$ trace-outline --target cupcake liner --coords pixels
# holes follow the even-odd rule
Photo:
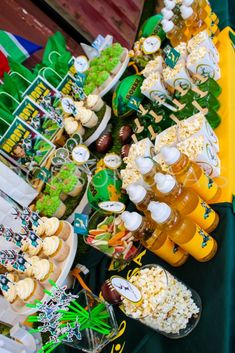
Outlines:
[[[69,224],[68,223],[64,221],[60,221],[60,225],[59,228],[54,235],[55,235],[62,239],[63,240],[67,240],[71,233],[71,229]]]
[[[98,118],[96,114],[93,111],[91,117],[86,123],[83,124],[84,127],[91,128],[96,126],[98,122]]]
[[[64,203],[62,201],[61,204],[57,209],[56,212],[51,216],[53,217],[57,217],[58,219],[62,218],[66,210],[66,207]]]
[[[64,242],[62,240],[62,245],[60,249],[56,255],[52,256],[51,256],[55,261],[60,262],[64,261],[68,255],[70,250],[69,246]]]
[[[46,289],[50,289],[52,286],[49,281],[49,279],[55,282],[55,284],[58,279],[60,275],[61,271],[60,267],[58,265],[54,264],[53,265],[53,272],[51,272],[46,280],[42,281],[40,281],[40,284]]]
[[[35,287],[34,291],[31,296],[26,299],[25,302],[32,304],[34,304],[35,299],[40,300],[44,297],[45,293],[43,291],[43,287],[38,283],[40,282],[35,281]]]
[[[100,111],[104,105],[104,102],[100,96],[97,102],[92,108],[93,111]]]
[[[99,90],[101,91],[105,89],[112,81],[113,80],[112,77],[108,77],[108,79],[99,86]]]
[[[111,69],[111,74],[114,75],[116,75],[120,70],[122,66],[122,64],[120,61],[112,71]]]

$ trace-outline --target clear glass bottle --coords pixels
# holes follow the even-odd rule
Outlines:
[[[176,177],[177,181],[181,183],[186,187],[190,187],[204,200],[209,204],[215,202],[220,197],[221,193],[221,189],[215,182],[215,181],[208,177],[200,166],[194,162],[189,160],[188,156],[187,156],[174,147],[165,146],[161,148],[161,154],[163,159],[170,167],[172,174]]]
[[[158,227],[167,233],[170,239],[178,245],[192,256],[197,260],[201,262],[205,262],[211,259],[215,256],[217,249],[217,241],[213,238],[200,227],[195,223],[188,218],[181,217],[179,211],[175,210],[170,207],[165,203],[155,202],[154,201],[149,204],[148,208],[154,221],[158,224]]]
[[[122,303],[122,309],[128,317],[135,319],[148,326],[159,333],[171,339],[176,339],[184,337],[191,333],[198,323],[200,319],[202,307],[201,300],[197,292],[189,287],[176,277],[159,265],[154,264],[150,264],[142,267],[130,277],[129,281],[140,293],[141,300],[137,303],[133,303],[125,297]],[[181,299],[179,306],[179,298]]]

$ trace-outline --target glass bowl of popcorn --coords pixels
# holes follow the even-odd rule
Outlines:
[[[141,300],[137,303],[132,302],[124,297],[122,304],[123,308],[126,315],[137,320],[150,327],[156,331],[170,338],[174,339],[181,338],[189,334],[195,328],[199,321],[202,309],[201,300],[198,294],[159,265],[154,264],[150,264],[140,268],[138,272],[135,273],[130,277],[129,282],[138,288],[141,294]]]

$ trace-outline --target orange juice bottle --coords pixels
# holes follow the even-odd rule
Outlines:
[[[162,20],[162,25],[164,32],[165,32],[167,37],[170,41],[173,47],[177,46],[180,42],[186,42],[188,37],[187,36],[184,32],[186,32],[180,28],[173,23],[173,21],[167,20]]]
[[[209,261],[212,257],[213,258],[217,250],[217,242],[212,237],[196,224],[186,217],[186,218],[181,217],[179,211],[175,210],[170,207],[165,203],[151,201],[148,208],[154,221],[158,224],[159,228],[168,234],[169,238],[192,256],[197,260],[201,262]]]
[[[126,190],[130,200],[135,204],[137,209],[142,212],[143,212],[146,217],[147,217],[149,221],[153,221],[152,220],[150,213],[147,208],[149,203],[152,201],[157,201],[155,196],[154,195],[151,191],[147,191],[142,185],[140,185],[131,184],[127,186]]]
[[[188,28],[189,32],[193,35],[194,35],[208,28],[205,22],[204,21],[205,17],[203,18],[201,17],[201,19],[197,13],[193,11],[192,7],[188,7],[184,5],[183,5],[180,7],[181,11],[181,15],[184,20],[185,20],[185,24]],[[206,15],[206,13],[202,13],[201,16],[207,16]]]
[[[212,203],[216,201],[220,197],[221,193],[221,188],[209,177],[208,177],[200,166],[194,162],[189,160],[188,156],[182,153],[174,147],[165,146],[161,148],[161,154],[163,159],[170,167],[171,172],[176,178],[178,182],[182,183],[184,187],[190,187],[204,200],[208,203]]]
[[[125,228],[131,232],[135,238],[141,242],[144,246],[161,258],[173,266],[178,266],[182,265],[186,261],[188,257],[187,253],[174,244],[172,240],[170,240],[165,232],[163,232],[156,227],[157,226],[153,227],[153,223],[148,221],[147,219],[136,212],[132,212],[124,211],[121,216],[124,223]]]
[[[194,13],[196,13],[199,19],[206,20],[204,19],[209,18],[208,12],[207,11],[207,7],[203,0],[183,0],[182,3],[184,5],[187,7],[191,7],[193,9]]]
[[[154,185],[155,185],[154,178],[155,174],[158,172],[162,172],[162,170],[160,166],[157,162],[155,162],[149,157],[144,157],[138,156],[135,161],[137,168],[142,175],[144,180],[150,187]]]
[[[203,200],[193,191],[193,189],[183,187],[183,185],[177,182],[173,176],[169,175],[165,175],[161,173],[157,173],[155,176],[155,180],[158,191],[162,193],[163,201],[174,208],[180,212],[181,216],[185,217],[186,216],[202,228],[209,233],[213,231],[217,226],[219,222],[219,217],[217,213]]]

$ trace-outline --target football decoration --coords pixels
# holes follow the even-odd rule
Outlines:
[[[116,172],[110,169],[102,169],[92,177],[91,181],[89,185],[87,193],[88,201],[94,209],[99,209],[99,203],[107,201],[116,201],[125,202],[126,198],[121,192],[122,182],[119,178]]]
[[[107,153],[110,149],[111,148],[113,143],[113,139],[111,133],[105,133],[99,137],[96,142],[96,148],[97,152],[102,153]]]
[[[110,280],[111,279],[107,279],[103,284],[101,288],[101,292],[104,299],[104,300],[113,305],[119,305],[122,303],[122,299],[121,296],[116,290],[112,284]]]
[[[128,156],[130,148],[131,145],[129,144],[125,144],[127,145],[123,145],[121,149],[121,157],[124,158]]]
[[[122,145],[123,145],[127,144],[131,142],[131,137],[133,133],[133,132],[132,128],[128,125],[123,125],[125,126],[122,126],[119,132],[119,138]]]
[[[131,75],[122,80],[117,87],[114,92],[112,102],[112,106],[115,116],[121,117],[125,117],[129,115],[133,112],[133,108],[129,106],[130,99],[131,97],[135,97],[140,102],[144,99],[144,95],[141,92],[141,86],[143,82],[144,79],[145,78],[139,75]]]

